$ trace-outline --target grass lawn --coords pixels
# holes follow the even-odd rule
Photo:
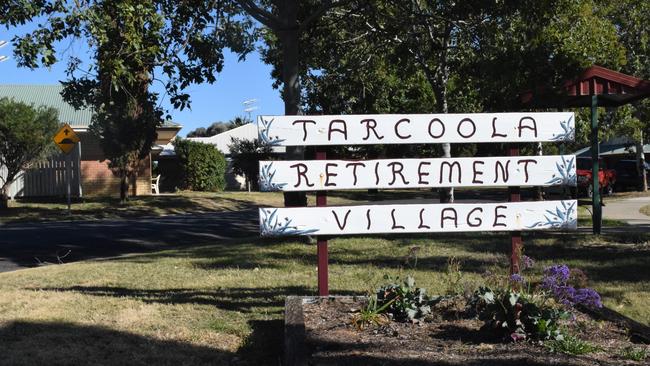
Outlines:
[[[151,365],[257,364],[276,364],[282,352],[282,314],[284,297],[291,294],[314,294],[316,289],[316,246],[292,241],[252,241],[199,243],[193,248],[122,257],[116,259],[49,266],[0,274],[0,363],[16,365],[83,364],[105,365],[124,364]],[[451,284],[445,272],[449,258],[454,257],[461,261],[464,287],[470,289],[486,270],[507,270],[508,234],[460,234],[404,237],[355,237],[331,240],[330,245],[330,285],[332,294],[363,294],[380,284],[384,275],[414,275],[418,285],[435,294],[445,293]],[[538,278],[543,267],[552,263],[565,263],[585,271],[592,286],[602,294],[606,305],[645,324],[650,324],[650,272],[647,267],[650,260],[650,234],[596,237],[577,233],[537,233],[524,235],[525,253],[538,261],[529,277]]]
[[[124,204],[120,203],[118,198],[96,197],[89,197],[73,203],[71,207],[72,216],[68,217],[67,206],[63,197],[57,201],[19,200],[11,202],[11,208],[0,212],[0,223],[31,221],[84,220],[116,219],[149,216],[161,216],[179,214],[197,214],[218,211],[230,211],[256,207],[260,205],[277,206],[283,206],[283,197],[281,193],[239,192],[182,192],[172,195],[134,197]],[[334,204],[342,204],[350,201],[346,198],[332,197],[330,201]]]
[[[0,210],[0,223],[42,221],[124,219],[149,216],[160,216],[184,214],[197,214],[220,211],[233,211],[264,206],[283,207],[283,195],[279,192],[268,193],[231,191],[223,192],[193,192],[187,191],[172,195],[134,197],[122,205],[117,198],[97,197],[88,197],[73,203],[71,209],[72,215],[68,217],[67,206],[64,199],[44,201],[32,200],[19,200],[11,202],[12,207],[7,210]],[[366,191],[337,191],[328,193],[328,205],[358,204],[375,201],[390,201],[431,199],[433,203],[437,203],[437,194],[427,190],[383,190],[371,195]],[[463,198],[484,198],[496,200],[505,200],[506,196],[505,190],[491,189],[473,190],[457,189],[457,195]],[[589,202],[582,198],[579,209],[579,225],[591,225]],[[611,226],[625,225],[623,222],[605,219],[603,224]],[[311,193],[308,196],[309,205],[313,205],[315,201],[315,194]],[[624,198],[628,196],[613,196],[609,199]],[[548,199],[560,199],[562,198],[553,196]]]
[[[72,215],[68,217],[67,206],[64,198],[45,200],[18,200],[10,202],[10,210],[0,210],[0,223],[38,221],[123,219],[148,216],[159,216],[185,214],[196,214],[220,211],[233,211],[254,208],[261,206],[271,206],[280,207],[284,205],[282,192],[258,192],[229,191],[221,192],[200,192],[184,191],[176,194],[168,194],[157,196],[147,196],[131,197],[127,203],[120,203],[119,198],[103,197],[85,197],[81,200],[72,203],[71,210]],[[377,200],[392,200],[424,198],[433,199],[431,191],[424,190],[396,191],[386,190],[372,196],[365,191],[334,192],[328,196],[328,205],[340,205]],[[315,201],[315,193],[308,193],[308,200],[312,206]]]

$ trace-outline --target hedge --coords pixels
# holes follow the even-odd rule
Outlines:
[[[180,187],[178,188],[199,191],[219,191],[224,189],[226,184],[225,177],[226,168],[227,164],[224,156],[216,147],[211,145],[180,138],[174,141],[175,153],[179,160],[180,176]]]

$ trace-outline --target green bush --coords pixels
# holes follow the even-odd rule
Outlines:
[[[175,151],[180,163],[180,172],[181,179],[179,188],[200,191],[218,191],[225,189],[225,183],[226,161],[224,156],[215,146],[211,145],[184,139],[177,139],[174,143]]]

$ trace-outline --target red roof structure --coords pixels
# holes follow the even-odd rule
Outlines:
[[[591,106],[591,96],[598,95],[598,106],[611,107],[620,106],[643,98],[650,97],[650,81],[641,79],[596,65],[587,69],[576,79],[567,81],[559,88],[542,87],[536,90],[525,92],[520,99],[525,106],[533,108],[554,108],[587,107]]]

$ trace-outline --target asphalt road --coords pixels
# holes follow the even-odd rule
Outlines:
[[[0,224],[0,272],[12,271],[17,269],[37,266],[43,263],[59,263],[59,256],[62,262],[67,263],[87,259],[112,257],[126,254],[147,252],[238,238],[258,236],[258,217],[255,209],[232,212],[222,212],[143,218],[132,220],[111,220],[93,221],[20,223]],[[632,226],[615,228],[606,228],[608,232],[621,231],[650,230],[650,218],[639,213],[639,207],[650,203],[650,197],[613,201],[608,201],[603,213],[606,218],[621,219],[627,221]],[[483,202],[500,199],[503,193],[484,200],[473,197],[460,197],[459,201]],[[392,201],[380,203],[397,203]]]
[[[60,260],[65,263],[94,258],[109,257],[132,253],[142,253],[158,250],[193,245],[198,243],[254,236],[258,233],[257,210],[243,210],[235,212],[225,212],[145,218],[129,220],[23,223],[0,224],[0,272],[12,271],[21,268],[38,266],[42,262],[59,263],[58,257],[66,256]]]

